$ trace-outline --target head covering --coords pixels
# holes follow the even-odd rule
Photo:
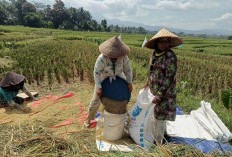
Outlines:
[[[171,38],[170,44],[170,48],[173,47],[177,46],[183,43],[183,40],[181,38],[165,29],[164,27],[163,29],[162,29],[148,41],[145,45],[146,47],[151,49],[155,49],[155,44],[157,40],[157,39],[161,38],[165,38],[166,37]]]
[[[117,38],[119,37],[115,37],[115,36],[111,38],[102,43],[99,47],[99,51],[104,55],[111,58],[118,58],[123,57],[129,54],[130,50],[130,48],[124,43]]]
[[[5,89],[12,90],[17,90],[21,89],[24,83],[25,77],[21,75],[15,73],[9,72],[8,72],[5,77],[1,80],[0,84],[0,88],[1,87]]]

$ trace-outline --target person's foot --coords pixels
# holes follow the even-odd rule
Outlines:
[[[21,106],[19,104],[15,103],[11,104],[8,106],[14,108],[19,108]]]

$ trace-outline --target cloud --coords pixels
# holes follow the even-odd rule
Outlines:
[[[160,24],[162,25],[162,26],[174,28],[188,30],[194,30],[209,29],[215,29],[217,28],[217,24],[215,23],[210,23],[209,25],[209,22],[202,20],[203,21],[198,22],[200,21],[194,22],[182,22],[170,23],[168,24],[164,22]]]
[[[177,1],[160,1],[156,3],[155,7],[161,9],[186,9],[192,6],[192,2],[191,1],[187,2]]]
[[[232,13],[225,13],[225,14],[218,18],[212,19],[209,20],[211,21],[219,22],[224,21],[231,22],[232,24]]]
[[[161,1],[159,0],[152,2],[155,4],[147,4],[143,5],[144,8],[157,9],[165,10],[164,9],[175,10],[179,10],[196,9],[201,10],[215,8],[219,6],[220,5],[220,1],[212,0],[206,0],[202,1],[196,0],[165,0]]]
[[[141,9],[139,3],[140,5],[141,0],[104,0],[100,1],[94,0],[74,0],[72,1],[68,0],[64,0],[64,3],[69,5],[70,6],[75,7],[77,8],[82,7],[85,9],[90,11],[91,13],[101,15],[108,18],[112,18],[116,19],[127,20],[134,16],[134,17],[137,16],[142,17],[140,16],[145,16],[149,13],[148,12]]]
[[[223,28],[230,29],[232,20],[230,10],[231,12],[232,0],[168,0],[62,0],[67,8],[73,7],[78,8],[82,7],[86,10],[90,11],[92,17],[98,21],[103,19],[112,20],[117,19],[121,21],[128,21],[150,25],[163,25],[169,27],[181,28],[186,29],[194,29],[219,28],[219,29]],[[27,0],[31,2],[34,1],[52,5],[55,3],[55,0]]]

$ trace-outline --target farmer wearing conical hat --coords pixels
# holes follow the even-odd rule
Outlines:
[[[145,45],[147,48],[154,49],[153,54],[150,59],[150,72],[148,80],[145,85],[145,89],[148,86],[155,97],[153,101],[156,105],[154,109],[155,125],[153,128],[153,134],[155,139],[161,144],[163,140],[165,127],[165,120],[174,121],[176,116],[176,80],[177,62],[177,58],[175,54],[171,49],[171,48],[179,45],[183,42],[181,38],[165,29],[161,29],[158,33],[149,40]]]
[[[0,85],[0,104],[6,106],[8,106],[16,108],[20,108],[20,106],[19,104],[23,103],[24,100],[23,100],[18,97],[16,97],[19,92],[19,90],[22,90],[25,94],[29,96],[32,102],[33,101],[37,99],[26,89],[24,85],[25,79],[25,77],[21,75],[14,73],[10,72],[8,73],[7,73],[5,77],[1,80]]]
[[[101,103],[100,100],[101,97],[103,92],[101,82],[107,78],[109,78],[110,81],[115,80],[119,77],[125,80],[128,84],[128,89],[131,93],[133,89],[132,82],[132,72],[128,56],[127,55],[129,54],[130,50],[128,46],[116,37],[112,37],[104,42],[99,46],[99,50],[101,53],[98,57],[95,64],[94,71],[95,89],[94,94],[89,106],[89,113],[87,118],[84,124],[85,128],[90,126],[90,121],[94,119],[96,115],[98,109]]]

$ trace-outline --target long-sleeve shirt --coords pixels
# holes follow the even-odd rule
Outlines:
[[[3,101],[7,102],[12,101],[14,97],[16,97],[19,92],[19,90],[17,91],[10,91],[3,89],[0,87],[0,101]],[[26,89],[24,85],[23,88],[20,90],[26,90]]]
[[[152,64],[150,68],[149,86],[150,86],[151,91],[153,94],[160,102],[156,104],[154,111],[155,115],[155,118],[159,120],[171,120],[171,121],[175,120],[176,110],[176,80],[177,62],[177,58],[173,51],[172,50],[168,50],[163,55],[156,57],[158,56],[153,55],[151,59],[152,59]]]
[[[94,75],[95,85],[97,89],[102,88],[101,86],[101,82],[106,78],[109,77],[112,79],[116,78],[116,76],[118,76],[124,79],[129,83],[132,83],[132,72],[129,59],[127,55],[123,58],[118,58],[116,62],[114,63],[112,63],[110,59],[102,54],[100,54],[96,61],[94,69]]]

